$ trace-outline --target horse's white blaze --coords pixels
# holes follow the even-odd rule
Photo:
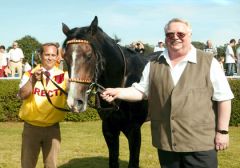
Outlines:
[[[76,85],[76,83],[72,82],[70,82],[68,95],[67,102],[70,108],[71,107],[74,105],[74,93],[76,92],[74,92]],[[76,78],[75,73],[74,75],[75,69],[76,56],[77,54],[76,49],[75,49],[72,54],[72,66],[71,68],[72,78]]]
[[[67,102],[68,106],[74,111],[79,111],[77,112],[84,111],[85,111],[87,107],[87,103],[85,101],[87,98],[87,96],[83,97],[86,99],[82,100],[84,104],[76,104],[78,103],[74,100],[79,98],[80,97],[76,94],[78,94],[77,87],[78,84],[74,82],[70,82],[68,95]],[[72,54],[72,58],[71,73],[71,78],[79,78],[78,74],[75,73],[76,71],[77,52],[77,48],[75,47],[73,50]]]

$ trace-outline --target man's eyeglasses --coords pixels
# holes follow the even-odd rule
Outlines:
[[[185,33],[181,32],[169,32],[165,34],[168,39],[174,39],[175,35],[176,33],[176,35],[179,39],[183,39],[186,35]]]

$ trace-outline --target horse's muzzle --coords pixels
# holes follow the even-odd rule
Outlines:
[[[70,98],[68,98],[67,101],[67,103],[72,112],[78,113],[86,111],[87,105],[88,104],[82,101],[83,100],[78,100]]]

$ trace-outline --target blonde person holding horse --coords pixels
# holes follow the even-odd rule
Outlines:
[[[55,43],[47,43],[43,44],[40,50],[41,60],[41,64],[32,70],[25,72],[21,80],[19,93],[19,97],[24,101],[20,109],[19,116],[24,122],[24,126],[22,136],[22,143],[21,162],[22,168],[35,168],[37,163],[38,157],[40,150],[42,150],[44,167],[51,168],[57,168],[57,157],[60,147],[61,138],[60,133],[59,122],[63,120],[65,113],[62,111],[54,107],[53,105],[63,108],[66,102],[66,96],[52,83],[56,83],[64,90],[66,90],[67,82],[67,74],[66,74],[55,66],[57,59],[58,49]],[[48,101],[48,97],[51,100],[52,104]]]

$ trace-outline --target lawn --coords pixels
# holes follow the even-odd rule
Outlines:
[[[58,160],[59,168],[108,168],[108,153],[104,138],[101,132],[101,124],[100,120],[95,122],[80,122],[76,123],[70,122],[65,122],[61,123],[62,139],[61,149]],[[20,168],[21,133],[22,131],[22,123],[13,123],[7,122],[5,123],[0,123],[0,135],[1,139],[0,148],[0,168]],[[240,127],[230,127],[230,146],[228,150],[219,153],[219,168],[240,168]],[[159,166],[156,149],[151,145],[150,122],[143,124],[142,131],[142,145],[140,157],[140,168],[158,168]],[[128,161],[128,146],[126,138],[121,133],[120,140],[120,168],[126,168]],[[42,159],[41,154],[36,168],[43,168]]]

